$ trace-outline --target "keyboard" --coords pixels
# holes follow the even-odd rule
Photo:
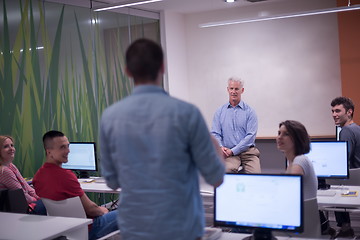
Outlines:
[[[334,196],[336,195],[336,191],[330,190],[318,190],[317,192],[317,196]]]

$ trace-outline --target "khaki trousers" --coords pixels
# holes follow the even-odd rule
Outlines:
[[[240,172],[247,173],[261,173],[260,158],[259,160],[260,154],[259,150],[255,147],[250,147],[248,150],[243,152],[238,155],[229,157],[225,159],[225,165],[227,174],[228,173],[236,173]],[[242,168],[239,172],[239,169],[242,165]]]

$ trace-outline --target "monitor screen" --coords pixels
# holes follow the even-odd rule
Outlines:
[[[62,164],[62,167],[66,169],[82,171],[97,171],[97,163],[96,150],[96,146],[95,142],[70,142],[69,149],[70,147],[70,152],[68,156],[68,162]]]
[[[336,140],[339,141],[340,141],[340,135],[341,127],[340,126],[336,126]]]
[[[349,174],[348,157],[348,147],[347,142],[343,141],[311,141],[311,148],[310,153],[306,154],[310,160],[313,164],[315,172],[318,178],[326,179],[327,178],[348,178]]]
[[[266,232],[270,234],[272,230],[280,231],[303,232],[303,207],[302,184],[302,176],[298,175],[276,174],[235,174],[227,173],[224,177],[224,181],[222,185],[215,189],[214,206],[214,222],[215,226],[219,226],[237,228],[241,230],[254,230],[254,232]]]

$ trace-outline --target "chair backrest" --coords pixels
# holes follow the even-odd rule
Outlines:
[[[321,225],[319,212],[318,207],[317,198],[312,198],[310,199],[304,200],[304,229],[303,233],[299,234],[299,237],[305,237],[320,238],[321,236]]]
[[[9,207],[8,212],[17,213],[28,213],[29,211],[29,206],[26,199],[25,195],[22,189],[12,189],[7,191],[9,192],[7,193],[8,197],[8,205]]]
[[[354,169],[350,169],[349,172],[349,179],[338,179],[326,180],[327,183],[331,185],[341,185],[356,186],[360,186],[360,168],[356,168]]]
[[[8,208],[8,196],[7,198],[8,189],[0,189],[0,212],[5,212]]]
[[[318,207],[317,198],[313,198],[305,200],[304,201],[304,228],[303,232],[299,234],[291,233],[287,233],[275,231],[274,234],[276,236],[285,236],[289,237],[289,236],[295,239],[298,238],[321,238],[321,225],[319,212]]]
[[[59,201],[55,201],[50,199],[45,198],[41,198],[46,208],[48,217],[49,216],[58,216],[67,217],[82,218],[86,218],[86,214],[80,199],[79,197],[72,197],[74,198],[70,198],[63,200]]]

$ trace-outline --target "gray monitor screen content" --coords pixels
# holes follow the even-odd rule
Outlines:
[[[349,174],[348,155],[348,147],[347,142],[343,141],[312,141],[311,144],[311,148],[310,152],[306,155],[310,160],[313,164],[315,172],[318,178],[348,178]]]
[[[219,226],[237,228],[240,230],[250,230],[254,232],[260,232],[271,235],[272,230],[280,231],[303,232],[303,207],[302,184],[302,176],[298,175],[274,174],[233,174],[229,173],[225,175],[223,184],[219,187],[215,189],[214,208],[214,222],[215,226]]]
[[[95,142],[71,142],[69,146],[70,150],[70,152],[68,156],[68,162],[63,164],[62,165],[63,168],[72,170],[85,171],[97,171],[97,166],[96,149]]]

